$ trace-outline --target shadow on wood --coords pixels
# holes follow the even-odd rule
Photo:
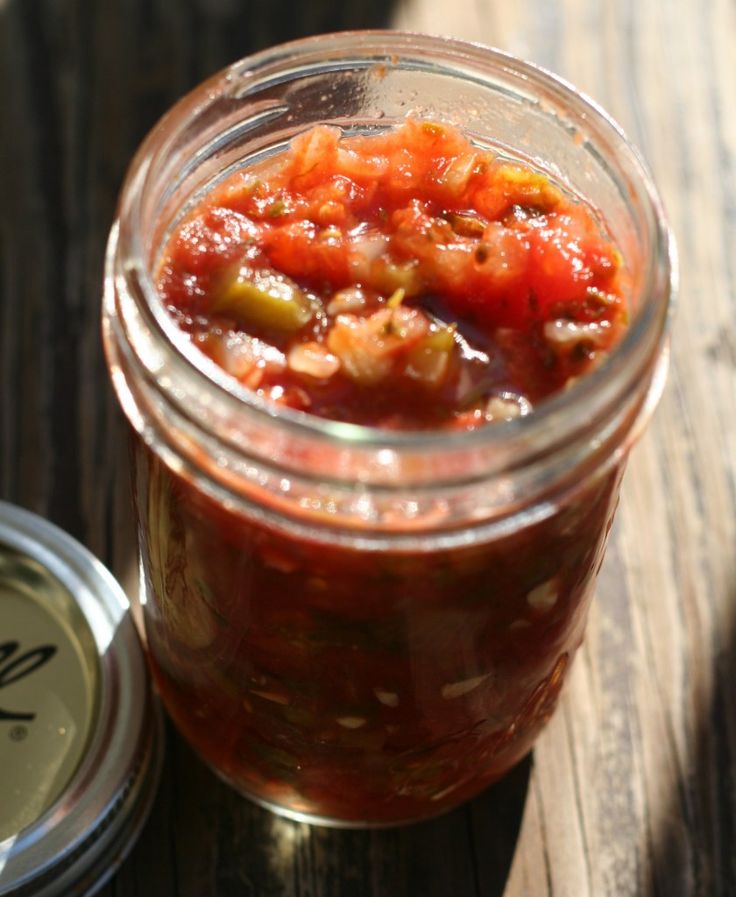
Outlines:
[[[516,846],[532,764],[529,756],[503,780],[472,802],[442,817],[412,826],[379,830],[341,830],[318,828],[282,819],[238,796],[205,767],[170,727],[168,759],[159,796],[147,829],[119,876],[120,893],[149,897],[329,897],[457,897],[502,897]]]
[[[712,688],[708,703],[702,706],[695,743],[686,755],[691,762],[679,777],[677,791],[670,796],[669,805],[655,822],[653,880],[650,894],[654,897],[733,897],[736,893],[736,701],[734,687],[736,680],[736,580],[730,590],[730,627],[727,632],[714,634],[722,643],[713,647]]]

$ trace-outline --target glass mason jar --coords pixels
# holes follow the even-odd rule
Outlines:
[[[624,462],[664,384],[673,248],[656,192],[637,154],[604,112],[556,77],[492,49],[397,31],[316,36],[257,54],[216,75],[177,104],[149,135],[131,166],[108,245],[104,302],[104,337],[113,384],[132,427],[145,623],[152,668],[164,702],[181,732],[211,767],[242,793],[285,815],[329,824],[374,825],[419,820],[459,804],[501,776],[526,753],[552,712],[583,633],[591,591],[611,524]],[[626,335],[598,368],[524,417],[469,432],[390,432],[325,420],[270,404],[239,385],[197,352],[168,316],[154,289],[154,272],[169,234],[189,207],[226,176],[283,149],[292,137],[317,122],[363,133],[391,127],[409,114],[456,124],[472,139],[545,170],[596,209],[625,257],[631,315]]]

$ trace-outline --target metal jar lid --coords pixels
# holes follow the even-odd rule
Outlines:
[[[152,804],[160,771],[162,752],[161,715],[149,685],[143,655],[124,592],[106,568],[87,550],[61,530],[33,514],[0,501],[0,897],[48,897],[93,895],[115,871],[138,835]]]

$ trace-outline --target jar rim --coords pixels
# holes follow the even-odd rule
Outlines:
[[[441,451],[489,449],[512,442],[526,446],[560,428],[566,417],[574,427],[574,409],[593,407],[605,383],[626,377],[632,387],[645,373],[653,355],[663,348],[672,312],[672,298],[678,278],[674,241],[647,165],[616,122],[598,104],[563,79],[541,67],[485,45],[407,32],[378,30],[343,32],[314,36],[279,45],[233,63],[177,102],[148,136],[132,163],[122,192],[125,199],[119,211],[120,233],[114,226],[107,257],[108,282],[120,249],[131,261],[127,270],[135,275],[143,298],[146,321],[176,354],[170,361],[182,364],[199,385],[215,386],[218,399],[230,412],[249,413],[266,424],[277,424],[285,433],[318,443],[333,443],[368,451],[390,450],[432,454]],[[568,105],[569,113],[584,121],[588,131],[604,135],[612,144],[630,190],[637,189],[653,249],[643,259],[646,268],[641,279],[640,298],[626,332],[599,365],[564,390],[539,403],[532,414],[468,431],[428,430],[389,430],[326,419],[267,401],[246,388],[199,352],[163,307],[146,263],[139,229],[121,226],[127,217],[140,213],[141,199],[160,152],[161,135],[174,124],[239,82],[247,92],[280,71],[282,80],[309,60],[354,66],[358,57],[371,66],[381,59],[392,65],[413,57],[462,75],[471,70],[478,78],[500,72],[532,90],[541,87]]]

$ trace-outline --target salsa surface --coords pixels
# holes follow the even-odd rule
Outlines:
[[[320,125],[294,139],[288,151],[267,164],[232,175],[189,213],[172,236],[158,272],[158,287],[166,307],[201,350],[245,386],[267,399],[326,418],[391,429],[475,428],[491,421],[520,416],[599,362],[619,336],[626,319],[620,255],[590,208],[559,189],[545,174],[476,146],[448,125],[409,119],[400,128],[369,136],[342,137],[339,129]]]

